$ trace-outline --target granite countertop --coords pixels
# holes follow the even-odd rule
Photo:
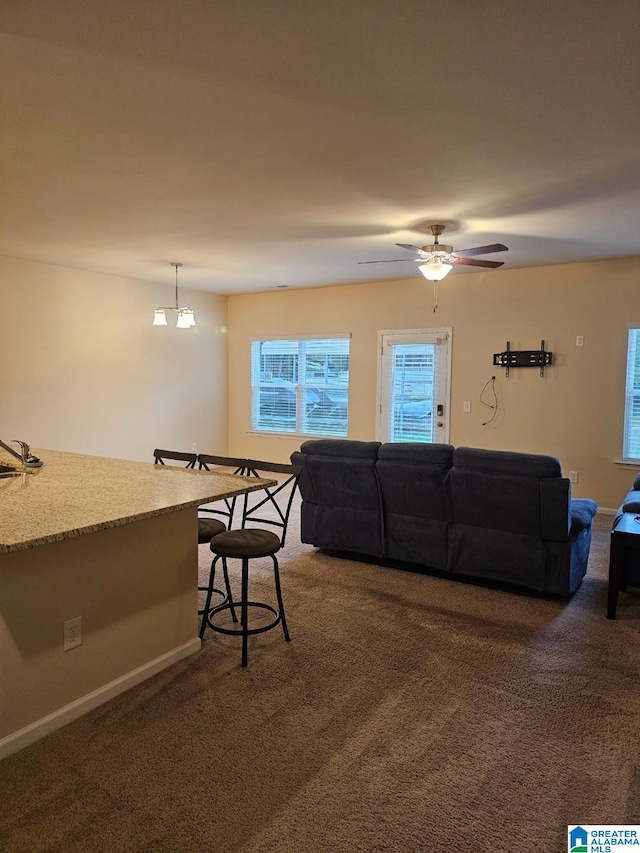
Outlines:
[[[34,453],[44,461],[43,468],[26,470],[18,477],[0,478],[0,553],[21,550],[171,512],[181,508],[209,503],[238,493],[238,487],[242,485],[242,492],[259,490],[275,481],[210,472],[56,451],[34,449]],[[0,464],[19,465],[15,461],[0,459]]]

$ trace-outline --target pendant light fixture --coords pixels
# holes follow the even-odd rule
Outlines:
[[[168,326],[166,314],[167,311],[173,311],[177,313],[177,317],[176,328],[188,328],[196,325],[195,316],[192,308],[179,306],[178,291],[178,268],[182,266],[182,263],[176,262],[170,262],[175,269],[175,306],[167,307],[159,307],[155,309],[154,314],[153,325],[160,326]]]

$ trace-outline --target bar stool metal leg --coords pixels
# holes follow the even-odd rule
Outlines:
[[[217,560],[221,558],[217,556],[212,562],[210,574],[209,584],[207,588],[207,594],[204,607],[202,611],[197,612],[202,615],[202,620],[199,633],[200,640],[203,639],[206,628],[208,615],[211,609],[211,599],[214,592],[224,597],[221,606],[228,605],[230,610],[233,622],[237,622],[237,617],[235,611],[231,590],[226,559],[222,557],[223,574],[225,585],[226,595],[220,590],[216,590],[214,586],[215,582],[215,569]]]
[[[272,558],[274,565],[274,574],[275,586],[278,603],[279,613],[284,635],[286,641],[290,641],[290,639],[285,616],[284,604],[281,591],[279,572],[279,567],[277,559],[273,554]]]
[[[248,559],[244,558],[242,560],[241,618],[242,636],[242,667],[246,667],[248,659],[247,647],[248,643],[248,579],[249,563]]]

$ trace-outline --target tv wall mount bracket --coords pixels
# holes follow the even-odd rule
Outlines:
[[[545,367],[553,364],[553,353],[545,350],[545,342],[543,339],[539,350],[514,351],[510,347],[510,341],[507,341],[506,348],[504,352],[493,354],[493,366],[500,366],[505,368],[505,376],[509,378],[510,368],[515,367],[538,367],[540,371],[540,376],[544,378],[544,373]]]

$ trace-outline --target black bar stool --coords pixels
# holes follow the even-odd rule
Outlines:
[[[185,467],[194,470],[197,458],[197,453],[179,452],[160,449],[155,449],[153,454],[154,456],[154,464],[165,465],[165,460],[174,461],[182,461],[187,463]]]
[[[214,556],[211,567],[207,596],[200,631],[200,639],[204,637],[207,626],[220,633],[242,636],[242,667],[247,665],[248,636],[268,631],[281,623],[286,642],[290,640],[285,614],[280,582],[279,564],[276,555],[284,546],[291,508],[301,470],[300,466],[247,460],[247,468],[251,475],[260,476],[271,474],[285,475],[277,486],[244,495],[242,528],[221,533],[211,539],[210,548]],[[262,557],[272,557],[275,589],[278,607],[249,599],[249,560]],[[228,578],[227,561],[232,558],[241,560],[241,593],[239,601],[233,601],[229,593],[228,600],[211,609],[211,600],[214,590],[215,571],[217,563],[221,559],[226,582]],[[241,608],[240,628],[226,628],[214,621],[216,615],[229,609],[233,622],[237,621],[235,607]],[[249,612],[251,608],[269,611],[274,618],[267,624],[251,627],[249,623]],[[278,533],[268,529],[264,529],[264,525],[275,528]],[[257,523],[259,527],[247,527]]]
[[[208,544],[214,536],[231,529],[236,506],[237,496],[230,498],[226,498],[218,502],[222,506],[202,506],[198,508],[198,544]],[[199,470],[210,471],[210,466],[231,468],[233,474],[247,476],[249,472],[247,459],[206,454],[199,454],[197,458]],[[213,593],[219,595],[224,603],[230,600],[230,589],[228,577],[225,566],[223,569],[226,592],[219,589],[213,589]],[[209,586],[198,586],[199,592],[208,592]],[[220,516],[224,521],[219,518],[203,517],[201,513]],[[233,621],[237,621],[234,610],[232,610]],[[202,615],[205,611],[198,609],[198,615]]]

